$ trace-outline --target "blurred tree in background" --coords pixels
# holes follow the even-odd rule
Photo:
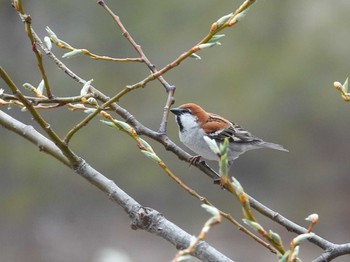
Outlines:
[[[349,105],[342,101],[332,87],[333,81],[345,79],[349,72],[349,39],[347,14],[350,7],[350,1],[276,1],[256,1],[242,22],[222,32],[226,36],[220,40],[222,45],[204,49],[199,53],[201,60],[189,58],[164,75],[165,80],[176,86],[176,105],[191,101],[204,105],[210,111],[220,113],[268,141],[283,144],[291,153],[285,154],[267,150],[247,153],[235,162],[231,172],[240,182],[247,193],[300,225],[308,226],[304,219],[310,213],[319,213],[320,220],[313,232],[332,242],[343,243],[349,241],[349,223],[350,211],[346,202],[350,196],[348,119]],[[138,230],[129,230],[129,218],[102,194],[51,157],[36,150],[32,145],[5,129],[0,129],[1,144],[0,171],[0,258],[4,261],[103,261],[104,257],[124,254],[124,261],[168,261],[175,256],[175,249],[162,239]],[[207,218],[197,199],[190,197],[157,166],[142,155],[131,138],[101,124],[96,117],[70,141],[69,147],[143,205],[153,207],[190,234],[198,234]],[[136,1],[130,0],[107,3],[120,17],[129,32],[157,69],[161,69],[195,44],[206,35],[212,23],[239,6],[241,2],[223,1],[219,2],[198,0],[188,1]],[[138,57],[135,51],[109,17],[94,1],[65,1],[24,1],[25,12],[32,17],[32,26],[41,39],[48,35],[44,27],[49,26],[57,35],[72,46],[112,57]],[[1,25],[0,56],[1,65],[19,87],[28,82],[37,87],[42,80],[32,48],[18,15],[11,6],[10,1],[1,1],[0,16]],[[63,60],[65,65],[85,80],[94,79],[93,85],[111,98],[126,86],[139,82],[150,74],[150,69],[140,63],[116,63],[98,60],[93,61],[83,55]],[[157,154],[178,177],[222,210],[227,210],[238,219],[242,216],[240,206],[230,195],[216,186],[195,167],[188,168],[188,162],[179,162],[178,157],[154,141],[147,139]],[[277,261],[276,256],[224,221],[210,232],[205,240],[225,255],[237,261]],[[146,87],[127,94],[118,103],[152,131],[159,128],[167,95],[159,81],[151,81]],[[45,69],[56,97],[79,96],[82,86],[63,73],[49,58],[43,55]],[[75,125],[88,116],[80,111],[70,112],[65,106],[52,110],[40,110],[42,115],[62,138]],[[265,217],[259,216],[265,227],[279,233],[286,245],[296,236]],[[40,129],[28,112],[23,112],[14,105],[9,112],[3,105],[1,110],[22,122]],[[323,250],[304,241],[300,256],[305,261],[313,261]],[[167,135],[174,141],[178,142],[176,122],[169,118]],[[68,51],[53,47],[53,51],[59,58]],[[0,86],[7,93],[11,93],[3,81]],[[348,256],[342,256],[335,261],[348,261]]]

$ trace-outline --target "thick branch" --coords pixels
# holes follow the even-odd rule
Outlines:
[[[0,124],[7,129],[14,132],[28,140],[38,147],[40,151],[44,152],[52,156],[67,166],[70,166],[70,161],[64,155],[58,147],[51,141],[45,137],[35,130],[32,126],[23,124],[23,123],[13,118],[7,114],[0,110]]]
[[[36,110],[32,104],[26,98],[21,92],[9,76],[5,70],[1,67],[0,68],[0,76],[5,82],[11,90],[15,96],[17,96],[18,100],[26,107],[33,117],[36,122],[37,122],[50,138],[59,148],[66,157],[70,160],[73,165],[76,160],[77,162],[77,158],[73,152],[64,144],[56,133],[44,119]]]
[[[160,143],[168,150],[172,152],[179,157],[179,159],[189,162],[191,155],[190,155],[179,147],[167,136],[161,133],[159,133],[148,128],[142,124],[131,114],[127,110],[115,103],[114,103],[109,106],[128,123],[133,126],[139,135],[144,135]],[[299,234],[306,232],[306,229],[291,221],[251,197],[249,200],[251,206],[263,215],[275,221],[287,229],[287,230],[295,232]],[[73,79],[80,83],[84,84],[86,81],[78,76],[68,68],[50,51],[49,51],[38,38],[38,43],[45,52],[58,66],[62,70]],[[221,177],[204,162],[200,162],[197,167],[204,173],[214,180],[216,180]],[[320,237],[316,236],[309,240],[325,250],[331,243]],[[91,86],[90,90],[94,93],[95,97],[103,102],[107,102],[110,98],[105,95],[97,89]]]
[[[171,151],[175,154],[182,160],[189,161],[190,155],[180,148],[163,133],[154,131],[144,126],[132,115],[128,111],[117,104],[113,102],[110,106],[114,111],[132,125],[140,135],[145,135],[163,144],[166,149]],[[250,205],[259,212],[280,224],[288,230],[300,234],[306,232],[306,229],[298,225],[265,206],[250,196]],[[314,260],[317,261],[328,261],[338,256],[350,253],[350,248],[348,244],[340,245],[336,245],[316,235],[309,240],[327,251],[318,258],[321,260]],[[58,66],[62,70],[73,79],[80,83],[84,84],[86,81],[82,79],[68,68],[47,49],[33,31],[33,35],[37,38],[37,42],[50,58],[52,58]],[[161,76],[166,72],[179,63],[173,63],[175,64],[170,64],[143,80],[138,84],[142,85]],[[219,178],[218,174],[202,161],[197,167],[213,179]],[[106,102],[111,99],[96,89],[91,87],[91,91],[93,92],[95,97],[101,101]],[[175,62],[180,62],[186,58],[188,54],[180,56]],[[252,3],[253,1],[246,1]]]
[[[32,127],[25,124],[13,118],[0,110],[0,125],[18,134],[39,147],[41,151],[49,154],[73,170],[108,195],[110,199],[117,203],[124,209],[132,221],[132,229],[142,229],[159,236],[165,239],[179,249],[182,249],[188,246],[193,238],[192,236],[168,220],[156,210],[144,207],[132,198],[121,189],[111,180],[101,174],[82,159],[73,167],[70,164],[69,160],[63,155],[58,147],[50,140],[43,136]],[[200,242],[193,255],[202,261],[232,261],[205,242]]]
[[[324,253],[313,261],[314,262],[327,262],[332,260],[340,256],[350,254],[350,243],[346,243],[348,244],[339,244],[341,245],[332,244],[326,249]]]

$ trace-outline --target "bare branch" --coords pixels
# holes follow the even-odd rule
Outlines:
[[[50,126],[41,116],[36,110],[33,106],[25,97],[2,67],[0,67],[0,76],[5,82],[11,90],[21,103],[25,104],[24,105],[32,115],[35,120],[48,135],[53,141],[60,149],[65,156],[70,160],[73,165],[76,160],[77,162],[77,158],[75,155],[62,141],[59,137],[52,129]]]
[[[140,45],[135,41],[122,23],[120,18],[109,8],[103,0],[97,1],[97,2],[113,19],[116,23],[120,29],[122,34],[129,42],[140,56],[144,62],[154,75],[158,73],[158,70],[156,68],[147,57],[143,51]],[[170,84],[164,79],[162,75],[159,75],[157,78],[164,87],[168,95],[165,106],[164,105],[163,115],[160,126],[159,131],[161,133],[166,134],[167,122],[168,117],[170,108],[174,101],[175,86]]]
[[[179,157],[180,160],[183,160],[189,163],[191,155],[190,155],[178,146],[164,134],[152,130],[148,128],[141,123],[124,108],[115,103],[113,103],[109,106],[128,123],[133,126],[138,134],[147,136],[163,145],[168,150],[172,152]],[[288,230],[300,234],[306,232],[306,229],[289,220],[261,203],[249,195],[249,204],[260,213],[283,226]],[[45,47],[41,41],[38,41],[39,45],[44,49],[47,54],[58,66],[62,70],[74,80],[80,83],[85,83],[86,81],[82,79],[61,62],[54,54]],[[215,181],[221,177],[209,166],[203,161],[195,164],[197,165],[195,166],[208,176]],[[322,238],[316,236],[309,240],[324,249],[331,243]],[[101,101],[106,102],[111,99],[92,86],[91,89],[95,96]]]
[[[324,253],[314,260],[311,262],[327,262],[332,260],[340,256],[350,254],[350,243],[345,243],[347,244],[342,244],[338,245],[334,244],[331,245],[326,249]]]
[[[38,147],[40,151],[44,152],[52,156],[67,166],[70,166],[70,162],[67,157],[65,157],[61,151],[53,142],[49,140],[38,132],[31,126],[23,123],[13,118],[9,115],[0,110],[0,125],[13,132],[23,137],[31,142]]]
[[[108,107],[114,111],[134,127],[138,135],[145,135],[162,144],[167,150],[171,151],[181,159],[188,162],[190,156],[166,136],[166,128],[169,110],[174,100],[175,87],[167,83],[163,78],[164,74],[181,63],[185,59],[198,52],[208,43],[213,36],[225,28],[235,25],[239,21],[238,17],[256,0],[247,0],[234,12],[220,19],[212,25],[209,32],[199,43],[180,55],[175,60],[159,70],[148,60],[141,48],[128,33],[118,17],[105,5],[104,1],[99,0],[98,3],[109,13],[120,28],[123,34],[141,57],[152,73],[140,82],[125,87],[121,92],[110,98],[91,86],[91,90],[95,98],[103,102],[102,106],[97,108],[94,113],[78,124],[78,128],[73,128],[72,135],[99,113]],[[184,243],[180,233],[173,239],[165,229],[172,229],[176,231],[177,227],[165,219],[155,210],[143,207],[116,186],[114,182],[103,176],[74,154],[65,143],[69,141],[71,134],[64,142],[57,136],[44,119],[38,114],[33,103],[45,101],[46,98],[31,99],[21,93],[3,69],[1,68],[1,76],[12,90],[15,98],[27,108],[54,143],[38,133],[33,128],[15,120],[0,111],[0,124],[36,144],[41,150],[51,155],[74,170],[108,195],[127,211],[133,222],[133,229],[141,228],[163,237],[178,247],[188,246],[191,237],[186,235]],[[158,132],[151,130],[142,124],[124,108],[120,107],[117,103],[122,96],[135,89],[146,86],[147,83],[156,79],[160,80],[168,93],[167,101],[164,108],[162,121]],[[12,2],[25,23],[27,33],[31,41],[33,49],[38,61],[40,71],[44,81],[49,101],[53,103],[52,96],[42,62],[41,54],[36,48],[37,43],[45,52],[66,74],[76,81],[83,84],[86,82],[69,69],[49,51],[31,27],[31,18],[24,13],[21,1],[17,0]],[[249,197],[249,205],[265,216],[278,223],[288,230],[301,234],[305,233],[309,230],[296,224],[260,203],[253,198]],[[341,255],[350,254],[350,244],[336,245],[316,235],[309,240],[326,251],[314,261],[329,261]],[[196,163],[198,168],[215,180],[221,177],[205,163],[206,162]],[[198,259],[201,255],[199,250],[202,244],[207,250],[211,249],[204,243],[200,243],[196,250]],[[215,254],[215,262],[219,256],[219,261],[230,261],[221,258],[219,254]],[[347,89],[341,89],[343,96],[348,96]],[[204,261],[209,261],[206,253]],[[339,89],[338,83],[335,87]]]
[[[22,1],[14,1],[13,5],[16,9],[25,25],[25,30],[31,42],[32,48],[33,51],[37,60],[39,69],[43,80],[44,82],[47,95],[50,98],[52,98],[52,95],[48,80],[43,63],[42,56],[41,52],[37,49],[36,44],[35,38],[32,33],[32,28],[31,24],[32,20],[30,16],[26,14],[25,15],[24,9],[22,3]]]
[[[126,211],[132,222],[132,230],[141,229],[161,237],[180,249],[188,247],[193,237],[189,234],[168,220],[156,210],[150,208],[144,207],[127,194],[121,189],[111,180],[104,176],[92,167],[84,160],[81,157],[75,166],[70,165],[70,161],[63,155],[58,147],[54,143],[43,136],[32,127],[24,124],[1,111],[0,112],[0,124],[10,130],[15,132],[39,147],[41,151],[49,154],[70,168],[106,194],[112,200],[122,207]],[[202,261],[232,261],[205,242],[199,242],[193,255]]]

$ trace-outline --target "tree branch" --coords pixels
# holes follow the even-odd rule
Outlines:
[[[332,260],[340,256],[350,254],[350,243],[345,243],[347,244],[332,244],[329,246],[327,248],[324,253],[322,253],[319,257],[312,261],[313,262],[327,262]]]
[[[7,114],[0,110],[0,124],[5,128],[23,137],[31,142],[40,149],[39,151],[45,152],[58,160],[66,166],[70,166],[70,162],[68,159],[54,143],[35,130],[32,126],[25,124],[13,118]]]
[[[0,124],[30,141],[38,146],[40,150],[49,154],[57,159],[106,193],[113,200],[124,208],[132,220],[133,229],[143,229],[161,236],[178,247],[184,247],[188,245],[191,238],[187,233],[179,231],[174,240],[167,228],[177,231],[177,227],[167,220],[163,220],[163,216],[153,209],[143,207],[124,192],[112,181],[105,177],[71,152],[61,139],[57,137],[45,122],[41,121],[40,117],[26,98],[19,91],[3,70],[1,70],[2,76],[17,98],[27,107],[34,117],[53,141],[57,142],[60,148],[36,131],[33,127],[27,126],[0,111]],[[164,108],[162,121],[158,132],[152,130],[143,125],[125,109],[114,103],[120,98],[119,94],[111,99],[95,88],[91,87],[94,96],[112,109],[134,127],[138,134],[147,136],[160,143],[168,150],[173,152],[182,160],[189,161],[190,155],[184,151],[168,138],[166,134],[166,123],[170,106],[173,102],[175,87],[165,82],[162,75],[181,63],[186,58],[200,50],[200,45],[209,41],[214,35],[225,27],[234,25],[239,20],[235,17],[248,8],[256,0],[247,0],[221,24],[217,22],[213,24],[208,34],[198,44],[182,54],[172,62],[158,71],[145,55],[123,26],[118,17],[106,7],[103,1],[98,1],[112,16],[121,29],[123,34],[129,41],[153,73],[141,81],[124,89],[122,95],[134,89],[145,86],[148,82],[158,79],[165,87],[168,93],[168,97]],[[21,13],[36,56],[38,60],[40,70],[46,85],[49,99],[51,94],[41,59],[41,55],[34,45],[39,44],[48,56],[54,60],[58,67],[73,79],[84,85],[85,81],[71,71],[45,47],[30,25],[30,16],[23,17],[23,8],[17,4],[17,11]],[[253,198],[249,197],[250,205],[260,213],[283,226],[288,230],[300,234],[305,233],[307,230],[265,206]],[[326,251],[314,261],[329,261],[339,256],[350,253],[350,244],[336,245],[316,235],[309,240]],[[204,161],[196,166],[214,180],[221,177],[208,166]],[[72,155],[77,162],[73,168],[69,159]],[[210,249],[204,241],[197,249],[198,253],[203,244],[206,250]],[[208,253],[201,259],[208,262]],[[218,261],[231,261],[221,257]],[[186,236],[182,242],[183,233]],[[199,259],[200,254],[196,253]],[[222,255],[218,252],[217,256]]]
[[[189,234],[168,220],[161,214],[157,211],[148,207],[144,207],[122,190],[111,180],[104,176],[92,167],[84,160],[81,157],[79,161],[74,167],[70,165],[70,161],[65,157],[57,146],[50,140],[43,136],[32,127],[25,124],[13,118],[0,110],[0,125],[18,134],[39,147],[41,151],[47,153],[63,163],[105,193],[112,200],[122,207],[128,215],[131,220],[131,226],[133,230],[141,229],[161,237],[171,243],[178,249],[183,249],[190,245],[191,241],[194,237]],[[232,261],[214,248],[205,242],[200,242],[196,247],[195,251],[192,255],[203,261]]]
[[[109,106],[128,123],[133,126],[139,135],[144,135],[160,143],[169,151],[173,152],[179,159],[189,163],[191,155],[189,154],[174,143],[167,135],[151,130],[138,121],[133,115],[124,108],[115,103],[113,103]],[[278,223],[289,231],[291,231],[300,234],[306,232],[306,228],[302,227],[279,214],[253,198],[254,197],[249,196],[249,202],[252,207],[253,208],[263,215]],[[40,40],[35,33],[32,34],[38,38],[37,42],[45,52],[58,66],[62,70],[69,76],[76,81],[83,84],[87,81],[81,78],[72,71],[63,63],[49,50],[46,47]],[[215,181],[221,177],[208,165],[203,161],[194,165],[209,177]],[[317,235],[309,240],[324,250],[333,244]],[[95,97],[103,102],[108,102],[110,98],[91,85],[90,89],[93,93]]]

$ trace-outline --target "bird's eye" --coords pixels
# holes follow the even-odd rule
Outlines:
[[[183,108],[181,111],[182,114],[189,113],[191,113],[190,109],[186,108]]]

